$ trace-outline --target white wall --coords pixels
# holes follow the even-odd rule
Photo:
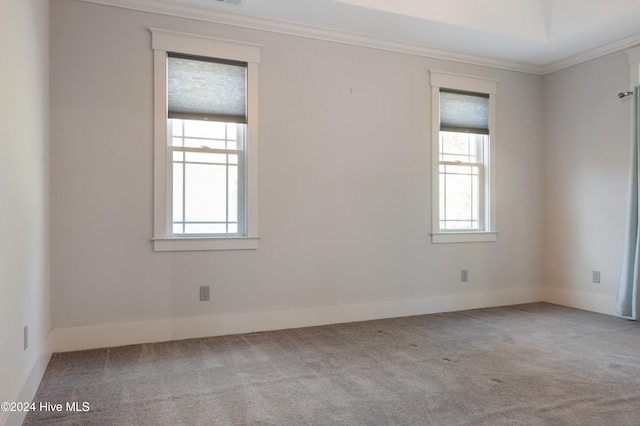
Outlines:
[[[201,334],[339,321],[540,300],[541,186],[541,77],[537,76],[260,31],[113,8],[70,0],[52,1],[51,80],[52,302],[53,320],[66,349],[104,344],[118,323],[135,323],[119,329],[171,327],[182,330],[166,337],[185,337],[189,322],[181,318],[200,317]],[[150,240],[152,229],[152,57],[149,26],[263,44],[260,69],[260,247],[258,251],[222,252],[153,253]],[[498,78],[498,243],[434,245],[430,242],[430,69]],[[198,302],[199,285],[211,285],[211,303]],[[459,283],[461,268],[469,269],[469,284]],[[85,336],[105,334],[91,343],[82,342],[82,329]],[[271,323],[261,322],[268,314],[277,317]],[[130,341],[145,339],[141,332]]]
[[[45,341],[50,328],[49,253],[48,228],[48,115],[49,111],[48,54],[49,4],[44,0],[3,0],[0,4],[0,52],[3,59],[0,68],[0,90],[2,101],[0,105],[0,217],[0,372],[0,401],[31,400],[51,352]],[[0,423],[19,424],[23,416],[0,412]],[[29,347],[23,351],[23,328],[27,324],[29,331]]]
[[[618,280],[621,269],[629,160],[631,97],[621,101],[617,97],[618,92],[630,90],[628,57],[624,52],[618,52],[547,75],[543,78],[545,143],[544,148],[544,254],[546,297],[549,301],[610,314],[614,314]],[[592,283],[592,270],[601,271],[601,284]]]

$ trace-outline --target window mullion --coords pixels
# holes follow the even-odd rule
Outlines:
[[[207,148],[199,148],[183,147],[179,147],[173,146],[175,147],[169,147],[173,149],[178,149],[184,152],[205,153],[209,153],[230,154],[241,154],[242,150],[225,149]]]
[[[469,212],[470,220],[469,227],[470,229],[474,229],[473,223],[474,215],[474,188],[474,175],[473,173],[469,173],[469,178],[470,192],[471,190],[470,197],[471,195],[470,209],[471,211]]]
[[[237,217],[236,216],[238,231],[241,232],[246,232],[248,227],[248,217],[246,214],[247,208],[248,186],[246,164],[248,155],[246,150],[248,141],[247,127],[236,127],[236,140],[242,141],[244,150],[238,157],[237,172],[238,188],[236,196],[236,202],[238,206]]]
[[[186,194],[186,154],[183,150],[182,156],[182,160],[183,164],[182,169],[182,227],[182,234],[186,234],[186,220],[187,222],[186,213],[186,207],[187,203]],[[185,131],[185,125],[184,120],[181,120],[181,124],[182,128],[181,132],[182,138],[182,146],[184,149],[185,141],[184,143]]]
[[[229,232],[229,156],[230,155],[226,154],[225,171],[225,229],[228,234]],[[225,124],[225,148],[228,148],[228,142],[229,144],[228,135],[228,126],[229,125]]]
[[[468,162],[448,161],[440,161],[439,163],[443,165],[455,166],[468,167],[479,167],[479,168],[483,166],[483,163],[477,162]]]

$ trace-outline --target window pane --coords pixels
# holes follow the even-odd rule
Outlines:
[[[171,146],[195,148],[200,148],[204,147],[212,149],[229,149],[233,150],[242,149],[244,145],[243,141],[246,125],[242,124],[180,119],[168,119],[171,131],[173,136],[170,139]]]
[[[476,174],[471,177],[472,182],[471,183],[473,190],[471,204],[472,202],[471,219],[476,222],[479,220],[479,195],[480,191],[479,182],[479,176]]]
[[[185,172],[185,219],[188,221],[226,221],[226,201],[227,195],[226,186],[226,167],[214,165],[187,164]]]
[[[184,146],[191,148],[200,148],[221,149],[226,149],[225,142],[224,140],[208,139],[194,139],[184,138]]]
[[[444,222],[446,219],[446,204],[445,202],[446,198],[446,194],[445,187],[446,189],[447,176],[444,172],[446,166],[440,164],[439,185],[439,208],[440,228],[445,230],[446,226],[446,222]]]
[[[173,120],[169,119],[169,122],[172,123],[172,135],[175,136],[183,136],[183,129],[182,120]]]
[[[472,187],[472,181],[469,176],[452,175],[448,175],[446,183],[446,206],[445,206],[447,214],[446,219],[449,220],[460,220],[471,219],[472,201],[473,188]]]
[[[214,153],[194,152],[185,153],[187,163],[188,162],[193,162],[215,164],[222,165],[226,164],[227,155],[225,154]]]
[[[228,215],[228,220],[235,222],[238,220],[238,166],[228,166],[228,204],[229,208]]]
[[[173,217],[174,221],[183,221],[183,163],[174,163],[173,168]]]
[[[440,164],[440,195],[439,199],[440,205],[440,224],[441,228],[446,230],[463,229],[470,229],[475,230],[479,229],[479,195],[480,191],[479,166],[466,166],[448,165]]]
[[[481,163],[483,160],[483,144],[487,137],[486,135],[480,135],[467,133],[447,132],[440,132],[440,161],[445,161],[454,162],[456,161],[468,163]]]
[[[198,120],[180,120],[185,122],[185,136],[188,137],[202,138],[225,139],[225,122],[218,122]]]
[[[457,155],[469,155],[468,135],[463,133],[445,132],[441,132],[441,153],[447,153]]]
[[[478,166],[456,165],[443,165],[441,166],[444,170],[444,173],[451,175],[459,175],[468,176],[473,174],[477,174],[478,170]]]
[[[243,158],[241,154],[228,154],[217,152],[188,152],[172,149],[173,169],[172,195],[173,199],[172,218],[174,234],[221,234],[238,232],[240,186],[242,180],[239,171]],[[221,150],[241,148],[244,144],[245,124],[199,121],[180,119],[170,119],[169,125],[172,129],[181,128],[181,132],[172,131],[174,135],[171,139],[174,147],[195,148],[207,147]]]
[[[185,224],[185,233],[190,234],[218,234],[227,233],[226,226],[224,223],[220,224],[203,223],[193,224]]]

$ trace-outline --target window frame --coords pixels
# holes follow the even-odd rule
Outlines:
[[[258,76],[261,45],[154,28],[149,28],[152,38],[154,85],[154,210],[153,251],[245,250],[258,248],[258,175]],[[245,214],[246,226],[244,235],[173,235],[169,223],[171,204],[171,182],[168,168],[167,117],[167,52],[235,61],[247,62],[247,119],[245,145]]]
[[[431,145],[432,151],[432,216],[431,233],[432,243],[492,242],[497,240],[496,221],[496,194],[495,157],[497,136],[496,115],[496,101],[498,80],[494,79],[431,70],[430,75],[431,79],[432,141]],[[440,89],[474,93],[485,94],[489,96],[489,125],[488,146],[484,147],[485,158],[484,159],[484,181],[482,191],[484,196],[482,216],[483,222],[482,230],[474,231],[466,230],[460,231],[440,229],[440,124]]]
[[[171,216],[167,220],[169,224],[167,231],[170,236],[187,237],[196,237],[200,236],[211,237],[224,237],[243,236],[246,228],[246,214],[245,201],[246,179],[245,166],[246,127],[235,127],[235,138],[236,144],[240,143],[243,148],[221,148],[176,146],[174,143],[168,144],[167,182],[173,183],[173,191],[167,191],[167,204],[174,207],[173,213],[169,208],[167,214]],[[185,228],[194,223],[187,220],[186,215],[185,188],[186,165],[195,163],[187,157],[194,155],[204,155],[211,154],[215,156],[224,155],[226,161],[215,164],[225,166],[225,178],[229,177],[229,167],[237,167],[238,189],[236,198],[237,218],[235,222],[238,232],[212,233],[200,233],[184,232]],[[185,139],[190,139],[185,134],[185,128],[184,119],[169,119],[167,121],[169,132],[168,138],[173,142],[177,139],[182,140],[183,144]],[[182,186],[180,193],[182,212],[180,216],[183,220],[176,220],[175,213],[175,168],[176,164],[181,164],[182,168],[181,182]],[[229,216],[229,187],[227,182],[226,186],[225,209],[225,221],[217,222],[218,226],[223,224],[228,231],[230,223]],[[176,136],[173,131],[173,127],[177,123],[173,120],[180,120],[182,125],[181,136]],[[228,143],[229,124],[237,124],[235,123],[217,121],[225,126],[225,147]],[[229,162],[229,156],[236,156],[236,163]],[[176,225],[183,227],[183,232],[175,232]],[[204,143],[214,139],[194,138]],[[213,164],[205,162],[199,164]]]
[[[479,155],[475,156],[481,158],[481,161],[471,162],[466,162],[446,160],[442,159],[443,132],[441,130],[439,135],[440,139],[438,166],[439,169],[438,178],[441,179],[443,175],[456,175],[456,173],[448,172],[446,168],[453,167],[465,167],[477,169],[476,177],[478,181],[478,209],[476,221],[480,227],[484,228],[485,224],[485,211],[484,207],[485,197],[485,168],[486,164],[484,159],[487,158],[488,139],[488,135],[475,134],[471,133],[463,133],[468,137],[476,138],[476,148],[480,144]],[[461,228],[459,229],[451,229],[442,232],[474,232],[483,231],[484,229]],[[454,221],[446,218],[439,217],[439,225],[443,222]],[[472,173],[462,175],[469,176],[474,176]],[[446,183],[438,188],[447,187]],[[473,217],[468,221],[474,222]],[[462,132],[450,132],[458,134]],[[439,214],[441,209],[439,203]],[[481,142],[477,141],[481,137]],[[439,193],[439,198],[443,195]],[[441,180],[438,184],[442,184]],[[445,199],[447,198],[445,193]],[[443,200],[439,199],[439,202]]]

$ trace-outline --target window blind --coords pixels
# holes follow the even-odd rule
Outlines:
[[[440,130],[444,131],[463,132],[481,134],[489,134],[489,95],[455,91],[440,89]]]
[[[234,63],[205,58],[186,56],[169,53],[167,62],[168,72],[168,118],[174,118],[247,123],[246,102],[246,73],[247,67],[245,63]]]

